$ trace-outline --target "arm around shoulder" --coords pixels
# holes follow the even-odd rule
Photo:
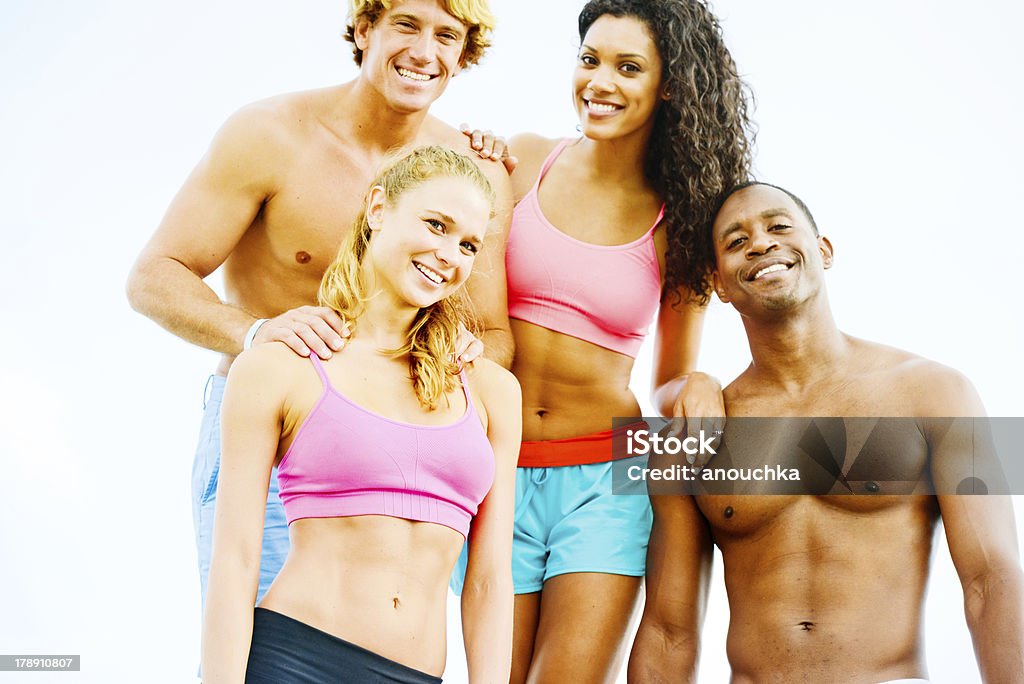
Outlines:
[[[513,589],[511,571],[511,551],[515,486],[515,471],[521,437],[521,394],[518,383],[512,374],[494,363],[485,359],[478,362],[473,372],[473,388],[485,410],[487,418],[487,434],[495,454],[495,480],[472,523],[469,541],[469,557],[462,599],[462,620],[470,682],[508,682],[511,664],[512,640]]]

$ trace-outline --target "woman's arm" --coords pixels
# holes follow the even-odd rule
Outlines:
[[[721,386],[716,378],[696,370],[706,307],[690,301],[689,292],[683,292],[677,304],[675,293],[664,293],[659,311],[655,343],[655,357],[652,398],[655,408],[662,416],[686,419],[685,432],[697,438],[702,430],[707,434],[715,434],[724,428],[725,409]],[[703,465],[704,458],[696,465]]]
[[[686,390],[691,378],[702,381],[710,377],[696,371],[706,307],[688,301],[689,294],[681,293],[682,298],[676,304],[676,294],[670,292],[663,295],[658,315],[655,342],[655,357],[652,398],[656,409],[662,416],[684,416]]]
[[[202,636],[202,673],[204,682],[243,683],[252,635],[253,610],[257,593],[266,497],[279,441],[285,378],[273,363],[283,350],[276,344],[255,347],[239,356],[232,366],[226,387],[221,414],[222,452],[216,504],[212,558]]]
[[[474,387],[485,409],[488,420],[488,438],[495,453],[496,472],[494,482],[472,523],[470,532],[467,569],[461,604],[463,630],[470,683],[507,684],[510,675],[512,648],[513,589],[511,569],[515,472],[521,438],[522,410],[521,390],[513,375],[491,363],[479,363],[474,375]]]

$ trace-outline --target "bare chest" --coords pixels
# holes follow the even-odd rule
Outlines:
[[[368,165],[364,166],[329,150],[309,150],[298,164],[287,170],[278,192],[267,200],[260,213],[253,237],[256,241],[262,240],[270,256],[280,264],[315,272],[318,278],[334,258],[343,239],[349,232],[362,209],[367,188],[372,179],[373,169]]]
[[[917,494],[930,492],[929,449],[927,440],[916,419],[884,417],[730,417],[720,446],[696,482],[699,492],[717,495],[862,495],[869,498],[895,494]],[[847,504],[857,507],[868,503],[852,501]]]

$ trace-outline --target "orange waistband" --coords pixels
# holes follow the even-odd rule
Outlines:
[[[616,456],[613,451],[613,439],[618,435],[623,435],[627,430],[648,429],[647,424],[641,420],[629,425],[581,436],[554,440],[534,441],[522,441],[518,462],[518,467],[553,467],[594,464],[615,460]]]

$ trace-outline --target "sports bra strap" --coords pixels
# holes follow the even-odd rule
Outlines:
[[[330,381],[322,364],[321,360],[317,354],[311,350],[309,358],[321,380],[325,389],[334,389]],[[475,410],[468,388],[468,380],[465,366],[460,363],[460,370],[459,375],[467,405],[467,412]]]
[[[559,142],[545,160],[541,168],[535,187],[539,187],[540,182],[544,177],[557,158],[568,144],[574,141],[570,138],[566,138]]]
[[[332,386],[320,359],[316,352],[310,350],[309,358],[316,370],[326,390],[332,387]]]
[[[665,209],[666,205],[663,203],[660,208],[659,212],[653,224],[647,234],[653,234],[660,224],[665,214]]]
[[[467,404],[467,412],[473,411],[474,409],[473,403],[468,390],[468,380],[465,366],[460,364],[461,366],[459,375],[465,397]]]

